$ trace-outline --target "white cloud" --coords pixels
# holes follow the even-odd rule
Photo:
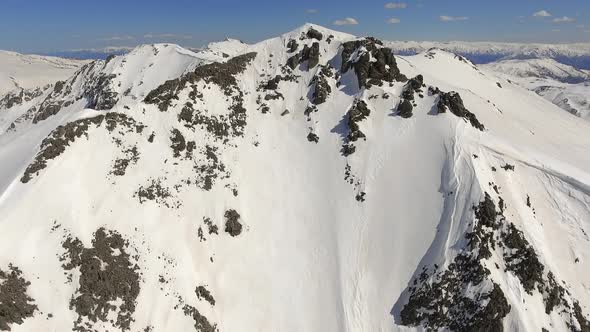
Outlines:
[[[134,40],[135,38],[135,37],[128,35],[114,35],[116,36],[112,36],[101,38],[97,39],[99,40],[104,41],[123,41]]]
[[[544,10],[541,10],[534,13],[533,12],[533,17],[548,17],[552,16],[548,11]]]
[[[333,22],[333,24],[338,26],[349,25],[357,25],[359,24],[357,20],[353,18],[349,17],[346,18],[337,20]]]
[[[575,19],[567,16],[563,16],[563,17],[554,18],[552,21],[552,22],[557,23],[571,23],[576,21]]]
[[[397,3],[391,2],[385,4],[385,8],[390,9],[403,9],[407,8],[407,4],[402,2]]]
[[[149,33],[142,36],[146,39],[177,39],[175,40],[184,39],[191,39],[192,37],[191,35],[187,35],[177,34],[168,33],[156,34]]]
[[[389,24],[397,24],[401,22],[400,19],[396,18],[391,18],[386,22]]]
[[[462,21],[468,20],[469,18],[465,16],[451,16],[441,15],[440,17],[439,15],[439,20],[443,22]]]
[[[306,13],[311,14],[315,14],[319,13],[319,10],[317,9],[306,9]]]

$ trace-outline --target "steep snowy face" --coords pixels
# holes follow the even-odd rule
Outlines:
[[[0,176],[0,312],[0,330],[153,331],[277,331],[520,330],[524,331],[555,330],[588,331],[590,296],[588,281],[590,249],[590,124],[580,121],[533,93],[454,54],[435,49],[413,56],[399,57],[376,38],[360,38],[309,24],[281,36],[251,45],[234,40],[215,43],[196,53],[171,45],[145,45],[125,55],[87,64],[67,80],[14,101],[0,103]]]
[[[19,92],[23,89],[27,90],[31,89],[40,88],[57,81],[66,79],[88,61],[84,61],[64,59],[60,58],[34,55],[25,55],[14,52],[0,51],[0,98],[8,92]]]

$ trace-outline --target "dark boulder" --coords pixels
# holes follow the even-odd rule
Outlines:
[[[288,58],[287,62],[287,66],[288,66],[292,69],[294,69],[298,66],[301,61],[301,55],[302,54],[298,53]]]
[[[291,53],[295,52],[298,48],[299,46],[296,40],[292,39],[291,38],[287,44],[288,52]]]
[[[319,141],[319,137],[314,133],[310,132],[307,137],[307,140],[310,142],[318,143]]]
[[[313,86],[312,101],[313,104],[318,105],[324,103],[331,92],[331,88],[326,78],[327,77],[331,77],[332,73],[329,67],[324,67],[312,80],[311,85]]]
[[[310,28],[307,32],[306,34],[308,38],[312,39],[316,39],[316,40],[320,41],[323,39],[323,35],[318,31],[313,28]]]
[[[240,235],[243,227],[241,223],[239,222],[240,216],[238,212],[232,209],[226,211],[224,215],[226,220],[225,228],[225,232],[229,233],[232,237],[234,237]]]
[[[320,53],[319,42],[314,42],[311,47],[305,45],[303,49],[298,53],[292,56],[287,60],[287,64],[291,69],[295,69],[298,65],[303,63],[307,61],[308,63],[308,69],[311,69],[318,65],[319,61]]]
[[[409,100],[405,99],[399,103],[399,104],[397,108],[398,115],[402,117],[403,118],[409,118],[413,115],[412,110],[413,112],[413,107],[411,102]]]
[[[442,92],[438,94],[440,95],[437,107],[439,113],[445,113],[447,109],[451,111],[454,115],[468,120],[473,127],[481,131],[485,130],[485,126],[479,122],[475,115],[466,109],[460,96],[457,92],[453,92],[443,93]]]
[[[359,87],[369,87],[372,85],[382,85],[383,82],[406,81],[407,79],[399,70],[394,56],[390,48],[382,47],[383,43],[375,38],[369,37],[361,40],[347,42],[342,45],[342,50],[341,55],[342,59],[341,72],[344,73],[353,68],[357,76]],[[363,47],[366,51],[353,62],[351,56],[356,52],[360,52]]]

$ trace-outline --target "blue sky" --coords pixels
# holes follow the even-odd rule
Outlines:
[[[144,43],[170,42],[197,48],[211,41],[231,37],[253,42],[281,34],[308,22],[316,23],[327,27],[360,35],[372,35],[382,39],[399,40],[449,40],[539,42],[590,42],[590,0],[411,0],[390,2],[370,0],[281,1],[249,0],[115,0],[88,1],[84,0],[2,0],[0,15],[0,48],[22,52],[50,52],[77,49],[103,48],[109,46],[133,46]]]

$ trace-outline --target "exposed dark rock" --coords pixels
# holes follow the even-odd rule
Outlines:
[[[573,307],[574,315],[575,318],[578,322],[580,326],[579,332],[590,332],[590,322],[583,313],[578,301],[574,301]],[[572,326],[569,327],[572,328]]]
[[[368,37],[364,39],[346,42],[342,44],[342,63],[341,72],[346,73],[350,68],[354,69],[357,76],[359,87],[365,87],[369,88],[373,85],[382,85],[383,81],[389,82],[398,81],[406,81],[407,79],[399,70],[394,56],[391,49],[383,47],[383,43],[375,38]],[[351,59],[353,52],[360,52],[363,47],[367,50],[356,59]],[[375,60],[371,62],[371,58]]]
[[[171,146],[175,158],[179,158],[181,156],[181,152],[185,151],[187,145],[184,137],[181,132],[177,129],[173,128],[170,139],[172,143]]]
[[[515,166],[513,165],[511,165],[507,163],[503,166],[500,167],[502,168],[506,171],[513,171],[515,170]]]
[[[271,100],[284,99],[284,97],[280,92],[276,92],[272,94],[267,94],[264,99],[267,101]]]
[[[70,308],[78,314],[78,318],[74,323],[74,330],[82,332],[94,331],[91,322],[101,321],[112,325],[113,329],[127,331],[134,320],[133,316],[136,306],[136,300],[140,290],[140,283],[139,268],[136,263],[132,262],[130,255],[127,251],[128,243],[119,233],[100,228],[95,232],[91,247],[85,248],[80,240],[69,237],[62,245],[67,253],[61,258],[64,262],[63,267],[67,272],[79,268],[79,287],[70,302]],[[116,321],[110,318],[112,312],[116,315]],[[120,305],[112,304],[119,301]]]
[[[231,209],[226,211],[224,216],[225,216],[226,221],[225,226],[225,232],[229,233],[232,237],[234,237],[240,235],[242,231],[242,224],[239,222],[240,216],[237,211]]]
[[[447,93],[439,92],[439,100],[437,106],[439,113],[445,113],[447,109],[451,111],[454,115],[468,120],[473,127],[481,131],[485,129],[484,125],[479,122],[475,115],[469,111],[465,108],[462,100],[459,94],[455,92],[451,92]]]
[[[493,238],[490,231],[500,226],[496,223],[497,216],[495,205],[487,193],[485,199],[475,208],[475,226],[473,231],[465,236],[469,239],[468,247],[462,250],[445,270],[440,270],[436,264],[431,274],[425,266],[419,277],[413,280],[413,286],[409,286],[410,298],[408,302],[403,308],[400,315],[402,324],[412,326],[422,326],[429,330],[448,329],[454,331],[503,331],[502,319],[510,313],[510,307],[500,287],[489,278],[490,271],[482,265],[481,260],[491,255],[481,253],[489,251],[490,242]],[[487,291],[481,290],[476,294],[469,294],[467,290],[472,286],[485,285],[491,285],[491,290]]]
[[[193,108],[193,104],[189,102],[185,104],[178,116],[179,121],[186,127],[191,129],[200,128],[206,131],[216,139],[227,142],[230,137],[242,136],[246,123],[246,109],[242,106],[243,100],[241,94],[232,98],[232,104],[230,107],[230,113],[226,115],[208,115],[206,111],[198,110]]]
[[[200,285],[202,286],[198,286],[195,290],[196,295],[199,300],[203,299],[209,303],[213,306],[215,306],[215,300],[208,289],[205,288],[207,287]]]
[[[426,267],[409,288],[410,300],[401,312],[401,318],[405,325],[415,326],[420,325],[430,330],[445,328],[455,331],[502,331],[501,319],[508,314],[510,308],[499,286],[490,279],[490,273],[482,262],[492,257],[492,250],[501,251],[506,270],[516,276],[527,293],[532,294],[536,291],[541,294],[547,315],[559,307],[558,313],[568,321],[577,320],[580,325],[588,324],[581,312],[579,319],[575,309],[567,303],[576,302],[565,288],[559,285],[551,271],[544,274],[545,268],[539,260],[536,253],[525,237],[523,232],[517,229],[515,225],[506,221],[501,208],[499,212],[487,192],[485,198],[474,210],[475,218],[472,231],[467,233],[468,244],[456,257],[446,270],[436,272],[439,266],[435,265],[435,272],[429,274]],[[491,292],[475,294],[467,289],[484,283],[493,285]],[[486,308],[480,307],[489,298]],[[464,292],[470,297],[463,297]]]
[[[307,137],[307,139],[309,142],[313,142],[318,143],[319,141],[319,137],[314,133],[310,132]]]
[[[39,108],[32,121],[35,124],[48,118],[56,114],[61,110],[63,103],[62,101],[54,101],[48,96],[39,106]]]
[[[86,135],[90,126],[100,127],[104,122],[107,130],[112,131],[119,126],[125,131],[143,131],[144,125],[138,123],[132,118],[120,113],[108,113],[105,115],[100,115],[95,117],[78,120],[69,123],[58,127],[49,134],[49,136],[42,141],[40,151],[36,156],[34,161],[28,166],[21,178],[21,183],[26,183],[41,170],[47,166],[47,161],[55,158],[62,154],[70,144],[82,136]]]
[[[121,176],[125,175],[127,169],[130,164],[136,164],[139,159],[139,153],[136,146],[132,146],[134,147],[124,150],[125,157],[116,159],[112,169],[111,174],[117,176]]]
[[[24,279],[21,271],[17,266],[9,265],[7,271],[0,270],[0,331],[10,331],[13,324],[22,324],[24,320],[34,315],[38,308],[34,303],[34,299],[29,296],[27,292],[30,282]]]
[[[544,267],[540,262],[533,248],[525,238],[523,233],[514,226],[511,222],[506,231],[502,233],[502,239],[507,248],[512,250],[504,252],[504,258],[506,262],[506,270],[515,274],[520,281],[527,293],[532,294],[535,286],[543,284],[543,275]]]
[[[306,36],[311,39],[315,39],[319,41],[320,41],[323,39],[323,35],[318,31],[313,28],[311,28],[307,31]]]
[[[183,311],[186,316],[190,316],[193,319],[195,323],[194,327],[197,332],[218,332],[217,325],[215,324],[211,324],[206,317],[201,314],[195,307],[194,307],[187,304],[183,306]]]
[[[43,91],[39,88],[32,90],[28,90],[22,89],[18,92],[10,92],[4,95],[0,100],[0,109],[9,109],[15,106],[20,105],[24,102],[27,102],[42,95]]]
[[[184,75],[180,78],[167,81],[152,91],[145,97],[144,102],[151,104],[157,104],[161,111],[166,111],[171,104],[173,100],[178,100],[178,93],[184,89],[188,83],[195,83],[201,81],[215,84],[222,88],[226,95],[231,95],[237,84],[235,76],[244,71],[249,63],[256,57],[256,53],[252,52],[234,57],[223,63],[216,62],[197,67],[193,72]],[[196,93],[192,96],[196,97]]]
[[[291,69],[295,69],[298,65],[303,63],[307,61],[308,63],[307,69],[313,69],[319,62],[320,53],[319,42],[314,42],[311,47],[304,45],[304,48],[298,53],[294,55],[287,60],[287,64]]]
[[[61,93],[61,92],[63,89],[65,82],[63,81],[59,81],[55,83],[54,86],[53,92],[57,94]]]
[[[116,78],[115,74],[106,75],[102,73],[95,79],[91,80],[87,87],[85,87],[84,94],[88,101],[87,108],[90,108],[98,110],[110,110],[118,101],[118,94],[112,90],[112,81]]]
[[[210,218],[204,218],[203,221],[208,228],[208,233],[209,235],[214,234],[218,234],[218,226],[214,224]]]
[[[287,44],[288,52],[291,53],[295,52],[298,48],[299,46],[296,40],[292,39],[291,38]]]
[[[106,65],[107,64],[117,56],[114,54],[112,54],[108,56],[105,60],[105,67]]]
[[[278,87],[278,85],[281,80],[281,76],[279,74],[272,79],[267,82],[263,87],[266,90],[276,90]]]
[[[366,200],[365,195],[366,197],[366,193],[365,192],[362,192],[358,193],[355,197],[355,199],[359,202],[364,202]]]
[[[301,54],[299,53],[295,54],[286,60],[288,61],[287,62],[286,65],[292,69],[294,69],[300,64],[301,60],[301,55]]]
[[[349,143],[342,145],[341,151],[342,155],[346,157],[353,154],[356,150],[356,148],[353,144]]]
[[[360,138],[365,138],[365,134],[360,130],[358,123],[366,118],[370,115],[370,111],[368,108],[366,103],[362,100],[356,100],[352,108],[348,112],[347,116],[348,120],[347,122],[349,130],[347,137],[348,141],[353,142],[357,141]]]
[[[163,185],[160,179],[151,179],[150,183],[146,187],[142,186],[137,190],[135,194],[138,198],[140,203],[143,203],[148,200],[155,201],[160,204],[170,207],[170,205],[166,200],[172,196],[169,189]]]
[[[328,97],[331,92],[331,88],[326,78],[332,76],[331,67],[325,66],[319,71],[319,73],[315,75],[310,84],[313,86],[312,101],[313,104],[318,105],[324,103]]]
[[[403,118],[409,118],[413,115],[412,110],[413,110],[413,106],[411,102],[407,99],[403,99],[399,104],[397,108],[398,115],[402,117]]]
[[[531,207],[531,202],[530,197],[531,196],[527,195],[526,202],[527,207]]]

